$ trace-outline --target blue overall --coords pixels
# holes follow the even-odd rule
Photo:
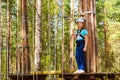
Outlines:
[[[85,58],[83,50],[84,46],[84,40],[80,40],[82,41],[76,41],[76,45],[77,43],[76,48],[76,58],[78,69],[79,70],[85,70]]]
[[[76,60],[78,68],[78,70],[85,70],[85,54],[83,50],[85,44],[85,40],[82,38],[89,33],[88,32],[86,29],[82,29],[84,30],[79,31],[81,30],[78,31],[77,29],[76,36],[77,34],[76,45]],[[79,34],[81,35],[83,36],[79,36]]]

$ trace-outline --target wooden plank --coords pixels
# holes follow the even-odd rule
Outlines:
[[[97,80],[101,79],[102,80],[108,79],[112,80],[119,79],[120,77],[120,73],[81,73],[77,74],[73,73],[64,73],[63,76],[64,79],[67,80]],[[61,78],[61,73],[60,76]]]
[[[10,80],[46,80],[47,74],[9,74]]]

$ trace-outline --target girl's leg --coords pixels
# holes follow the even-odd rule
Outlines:
[[[81,66],[81,64],[80,53],[79,48],[77,45],[76,50],[76,60],[78,68],[79,70]]]
[[[79,49],[80,62],[79,70],[80,69],[81,70],[85,70],[85,54],[83,50],[84,44],[85,43],[81,44],[80,48]]]
[[[85,70],[85,56],[83,51],[81,51],[81,58],[80,56],[81,59],[80,70]]]

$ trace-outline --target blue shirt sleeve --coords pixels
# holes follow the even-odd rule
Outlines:
[[[81,31],[81,35],[84,36],[88,34],[88,31],[85,29]]]

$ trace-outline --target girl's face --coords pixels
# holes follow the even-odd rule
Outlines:
[[[77,25],[78,25],[78,29],[81,29],[83,27],[83,23],[82,22],[78,22]]]

